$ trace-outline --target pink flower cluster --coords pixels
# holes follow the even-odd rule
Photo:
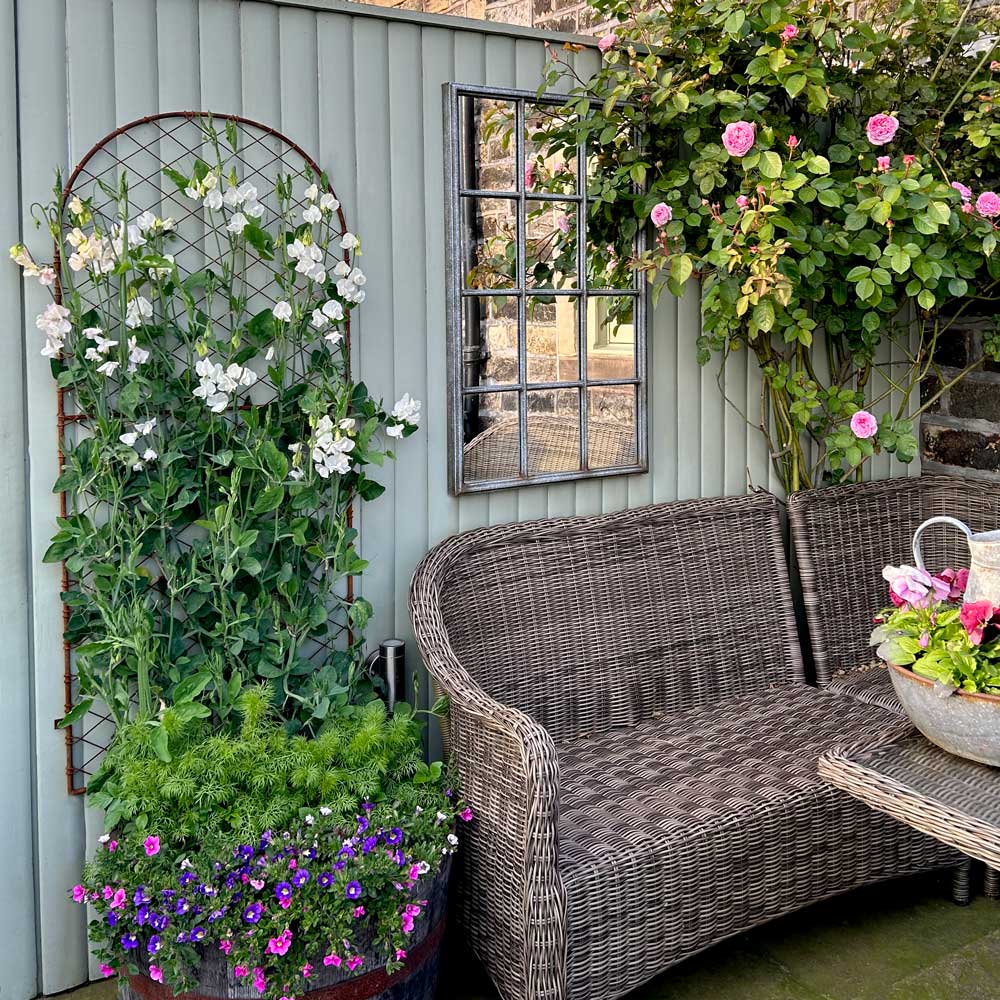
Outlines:
[[[401,922],[403,932],[408,934],[413,931],[415,918],[422,912],[421,906],[416,904],[411,903],[406,905],[403,911]]]
[[[954,570],[949,568],[933,576],[925,570],[907,565],[896,566],[888,565],[883,569],[882,576],[889,584],[889,594],[893,604],[897,607],[907,606],[917,609],[925,609],[934,604],[945,601],[960,602],[964,596],[968,580],[969,573],[968,569]]]

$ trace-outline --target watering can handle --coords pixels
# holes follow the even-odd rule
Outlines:
[[[924,521],[916,530],[913,537],[912,546],[913,555],[916,567],[921,570],[925,569],[920,547],[920,536],[926,528],[934,524],[941,523],[948,524],[961,530],[966,537],[971,549],[971,543],[973,534],[970,528],[963,522],[956,518],[948,516],[935,516]]]

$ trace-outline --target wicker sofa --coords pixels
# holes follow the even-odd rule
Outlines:
[[[956,863],[959,856],[820,782],[816,759],[830,748],[877,744],[909,731],[908,723],[890,711],[805,684],[784,554],[779,502],[765,493],[745,497],[659,505],[607,516],[557,519],[481,529],[448,539],[429,552],[413,576],[411,612],[420,649],[437,686],[450,697],[449,749],[456,755],[465,794],[477,813],[463,849],[458,905],[461,928],[506,1000],[606,1000],[623,995],[670,966],[729,936],[828,896],[877,880]]]
[[[986,484],[942,476],[924,476],[842,486],[797,493],[789,498],[788,507],[818,685],[897,711],[901,711],[886,670],[874,665],[868,643],[874,612],[887,603],[886,585],[880,576],[884,564],[912,563],[912,535],[921,522],[932,516],[950,515],[965,521],[975,532],[1000,529],[1000,488]],[[930,530],[921,539],[925,562],[932,572],[947,567],[969,567],[969,550],[960,532],[943,527]]]

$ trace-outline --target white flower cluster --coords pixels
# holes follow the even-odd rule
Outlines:
[[[354,418],[346,418],[336,423],[326,414],[317,423],[312,442],[312,460],[317,473],[321,478],[326,479],[333,473],[343,475],[350,471],[351,464],[349,455],[355,446],[355,441],[349,436],[355,426]]]
[[[332,193],[326,192],[320,195],[318,186],[314,183],[305,189],[304,195],[310,204],[303,210],[302,217],[303,221],[311,225],[321,221],[324,213],[336,211],[341,205]]]
[[[199,377],[199,386],[193,390],[193,395],[204,400],[213,413],[220,413],[228,406],[231,395],[241,387],[250,387],[256,383],[259,376],[251,369],[233,363],[223,370],[222,365],[206,358],[197,362],[195,370]]]
[[[119,440],[129,448],[135,448],[138,438],[150,434],[157,424],[157,419],[153,417],[146,421],[133,425],[135,430],[119,435]],[[147,463],[153,461],[158,457],[158,453],[151,447],[147,447],[139,460],[137,450],[134,454],[135,461],[131,464],[133,471],[142,471]]]
[[[398,422],[386,427],[386,434],[397,439],[402,437],[407,425],[415,427],[419,425],[421,406],[421,402],[412,398],[407,392],[396,402],[390,415]]]
[[[138,346],[137,337],[133,336],[128,339],[129,359],[128,372],[133,373],[137,370],[139,366],[148,362],[150,355],[149,350]]]
[[[117,346],[119,342],[105,337],[103,329],[99,327],[91,327],[83,330],[83,335],[94,344],[87,347],[84,356],[86,360],[101,362],[97,369],[98,373],[108,376],[113,375],[120,365],[119,361],[106,358],[112,347]]]
[[[70,268],[77,272],[89,267],[96,274],[107,274],[117,266],[118,261],[112,241],[96,232],[88,235],[76,226],[66,237],[66,242],[74,249],[68,260]]]
[[[366,294],[363,288],[367,280],[361,269],[356,267],[352,268],[348,262],[340,260],[334,269],[334,274],[338,277],[337,286],[338,294],[346,301],[359,304],[365,300]]]
[[[326,274],[323,249],[318,245],[312,242],[303,242],[300,238],[287,245],[287,253],[290,258],[297,261],[296,271],[311,280],[320,283],[326,281]]]
[[[55,270],[50,266],[37,264],[33,259],[24,244],[15,244],[9,249],[10,256],[14,263],[21,267],[25,277],[37,277],[42,286],[51,286],[55,280]]]
[[[70,309],[55,303],[50,303],[36,319],[36,326],[45,334],[46,342],[41,352],[43,356],[51,358],[57,357],[64,345],[66,335],[71,331],[71,325],[68,319]]]
[[[322,307],[314,309],[311,318],[311,326],[318,330],[322,330],[332,323],[338,323],[344,319],[344,311],[341,303],[334,299],[330,299],[325,302]],[[343,340],[343,334],[335,328],[324,334],[324,338],[333,346]]]

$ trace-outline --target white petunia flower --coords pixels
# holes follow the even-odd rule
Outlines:
[[[152,305],[148,299],[141,295],[129,301],[126,312],[126,326],[131,329],[143,325],[144,321],[152,317]]]
[[[323,211],[335,211],[340,208],[340,203],[333,194],[327,192],[322,195],[320,199],[320,206]]]
[[[354,250],[360,246],[360,240],[354,233],[346,232],[342,237],[339,244],[342,249],[349,250]]]
[[[144,463],[141,461],[136,461],[132,466],[132,471],[139,472],[143,471],[145,467]]]
[[[231,217],[226,230],[235,234],[240,235],[248,224],[248,219],[242,213],[238,212]]]
[[[292,308],[289,302],[283,300],[276,303],[272,310],[273,315],[277,320],[285,322],[290,321],[292,317]]]
[[[311,204],[303,211],[302,216],[303,221],[311,225],[320,222],[322,218],[322,213],[319,207],[314,204]]]
[[[123,444],[129,447],[133,447],[138,439],[139,434],[135,432],[127,432],[119,435],[119,441]]]
[[[449,844],[453,846],[457,846],[459,842],[458,838],[455,834],[449,833],[446,838]]]
[[[304,818],[305,824],[310,826],[315,823],[315,818],[311,814],[307,814]]]

